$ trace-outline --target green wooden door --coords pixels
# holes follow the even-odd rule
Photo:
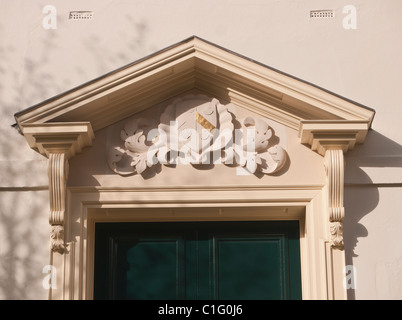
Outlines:
[[[94,299],[280,299],[301,299],[301,289],[299,235],[298,221],[269,221],[247,222],[177,222],[155,223],[97,223],[95,233],[95,268]]]

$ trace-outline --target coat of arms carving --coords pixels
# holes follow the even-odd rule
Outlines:
[[[174,100],[166,106],[160,116],[158,121],[146,118],[134,118],[125,124],[120,135],[122,145],[113,147],[108,156],[108,164],[113,171],[123,176],[142,173],[156,164],[170,165],[175,164],[191,164],[195,165],[212,164],[222,164],[241,167],[251,174],[258,172],[265,174],[272,174],[280,170],[285,164],[287,157],[286,151],[273,139],[273,130],[264,119],[251,116],[238,120],[232,111],[232,104],[223,105],[215,98],[211,98],[205,95],[188,95]]]

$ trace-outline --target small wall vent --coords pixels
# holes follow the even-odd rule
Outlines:
[[[335,16],[335,11],[333,10],[313,10],[311,11],[310,12],[310,18],[334,18]]]
[[[69,14],[69,19],[74,20],[91,20],[93,17],[93,12],[91,11],[71,11]]]

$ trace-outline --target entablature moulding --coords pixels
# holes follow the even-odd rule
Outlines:
[[[69,159],[86,147],[91,146],[97,132],[124,120],[126,124],[121,128],[120,141],[105,157],[112,171],[123,176],[141,173],[151,168],[156,160],[164,164],[174,158],[172,154],[180,155],[184,143],[190,164],[202,165],[210,151],[218,151],[222,163],[246,168],[249,173],[279,174],[287,159],[286,147],[275,142],[270,121],[297,131],[299,142],[322,156],[327,176],[327,213],[331,247],[343,249],[342,223],[344,218],[343,197],[344,153],[354,148],[356,144],[363,143],[370,128],[375,112],[371,109],[316,86],[227,50],[197,37],[192,37],[179,43],[80,86],[15,114],[16,126],[24,136],[31,148],[48,158],[48,169],[50,196],[50,223],[52,227],[52,252],[66,253],[63,238],[66,209],[66,187]],[[244,133],[242,142],[233,144],[230,150],[224,144],[212,150],[213,141],[225,139],[218,134],[226,131],[233,137],[238,129],[253,129],[254,135],[250,141]],[[157,118],[135,118],[140,112],[166,101],[172,101]],[[193,144],[186,144],[187,140],[179,140],[172,148],[172,122],[178,123],[177,132],[181,138],[192,140]],[[241,118],[231,109],[232,105],[250,112],[249,116]],[[162,145],[160,139],[162,132],[168,139],[169,145]],[[145,135],[154,131],[153,140]],[[192,132],[202,138],[193,140]],[[231,158],[226,157],[229,150],[233,151]],[[251,140],[253,147],[248,149]]]

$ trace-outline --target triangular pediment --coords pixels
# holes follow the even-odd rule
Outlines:
[[[197,37],[192,37],[181,42],[80,86],[15,114],[18,127],[27,138],[31,146],[38,149],[30,135],[39,126],[54,123],[88,123],[95,132],[133,115],[156,104],[181,94],[195,89],[222,100],[232,103],[300,131],[301,142],[312,144],[315,124],[331,124],[329,127],[345,129],[355,135],[354,142],[362,142],[372,122],[375,111],[323,89],[210,43]]]
[[[344,211],[343,202],[344,152],[363,142],[371,125],[375,112],[371,109],[316,86],[254,61],[196,37],[192,37],[172,46],[15,114],[16,124],[31,148],[48,158],[50,213],[49,221],[52,226],[52,252],[66,253],[64,238],[64,215],[66,208],[68,187],[96,192],[76,200],[70,213],[77,214],[74,209],[92,202],[101,208],[143,208],[149,206],[169,208],[184,206],[192,207],[239,206],[270,206],[275,203],[287,211],[289,206],[309,206],[309,216],[316,217],[326,205],[332,247],[344,247],[342,234]],[[84,225],[89,213],[88,207],[81,212],[78,220]],[[92,145],[88,152],[69,160],[83,148]],[[166,105],[146,118],[143,113],[151,112],[159,105]],[[226,173],[234,167],[239,168],[233,176]],[[324,160],[316,154],[309,151],[304,145],[324,156]],[[329,197],[323,200],[319,190],[324,190]],[[321,222],[317,222],[316,230],[322,230]],[[209,176],[205,174],[207,168],[213,168]],[[325,221],[320,218],[309,220]],[[96,134],[99,138],[93,143]]]

